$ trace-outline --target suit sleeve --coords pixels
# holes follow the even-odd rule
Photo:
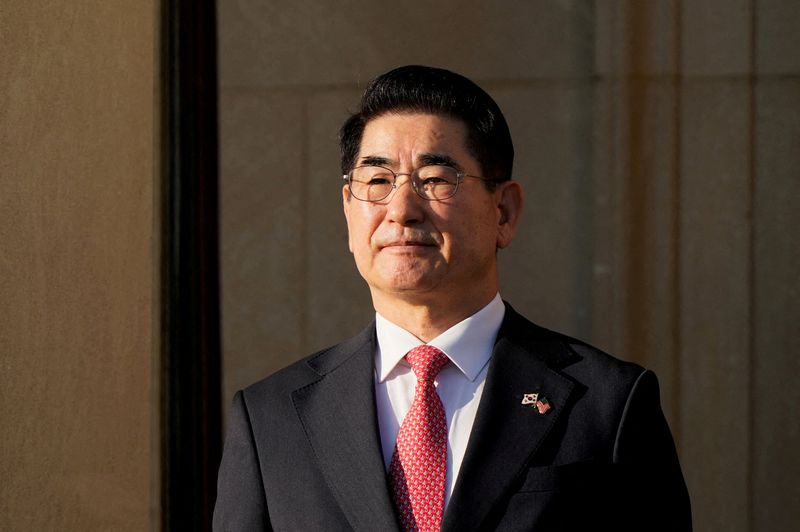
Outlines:
[[[621,468],[622,475],[617,488],[633,528],[649,522],[648,530],[671,532],[684,532],[692,530],[690,502],[673,439],[660,405],[659,388],[655,374],[650,371],[644,371],[635,382],[627,401],[618,430],[614,451],[614,463]]]
[[[220,532],[271,530],[267,510],[266,499],[260,471],[260,466],[246,405],[241,390],[234,397],[229,417],[229,423],[217,483],[217,496],[213,518],[213,531]]]

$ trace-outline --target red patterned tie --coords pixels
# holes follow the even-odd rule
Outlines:
[[[434,346],[422,345],[410,351],[406,356],[417,378],[414,398],[411,407],[403,421],[398,434],[396,447],[389,468],[391,485],[402,526],[405,531],[431,532],[440,530],[443,511],[446,470],[447,430],[444,408],[434,386],[435,377],[448,361],[447,356]]]

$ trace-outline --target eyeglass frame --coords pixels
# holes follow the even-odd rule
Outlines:
[[[416,194],[421,198],[427,201],[443,201],[451,198],[455,196],[461,183],[467,177],[475,178],[481,181],[492,191],[500,182],[480,176],[468,174],[450,165],[433,164],[429,164],[421,166],[408,173],[398,173],[389,168],[379,165],[368,165],[355,166],[348,173],[343,175],[343,180],[348,184],[348,189],[353,197],[357,200],[372,203],[377,203],[382,201],[389,197],[397,188],[397,178],[404,175],[409,176],[409,183]],[[372,200],[359,198],[352,190],[352,173],[360,168],[377,168],[385,170],[393,175],[392,186],[388,193],[381,198]],[[419,174],[420,170],[428,167],[444,167],[452,169],[456,172],[456,184],[451,195],[441,198],[431,198],[424,196],[418,187]]]

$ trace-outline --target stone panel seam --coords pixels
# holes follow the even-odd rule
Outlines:
[[[756,379],[753,373],[756,368],[754,361],[756,346],[757,317],[756,282],[756,233],[755,229],[756,209],[756,146],[757,139],[756,134],[757,106],[755,86],[758,80],[757,49],[757,0],[750,0],[749,63],[750,71],[748,89],[749,108],[748,113],[748,139],[749,161],[748,176],[748,247],[748,329],[748,358],[747,362],[748,390],[748,462],[746,466],[747,492],[747,527],[750,532],[755,530],[754,474],[753,469],[755,463],[754,434],[755,423]]]

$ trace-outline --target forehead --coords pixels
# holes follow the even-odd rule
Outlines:
[[[359,151],[359,157],[381,156],[396,161],[410,157],[415,158],[424,153],[441,153],[456,157],[469,156],[466,145],[467,127],[461,120],[442,115],[419,113],[388,113],[372,119],[365,126]]]

